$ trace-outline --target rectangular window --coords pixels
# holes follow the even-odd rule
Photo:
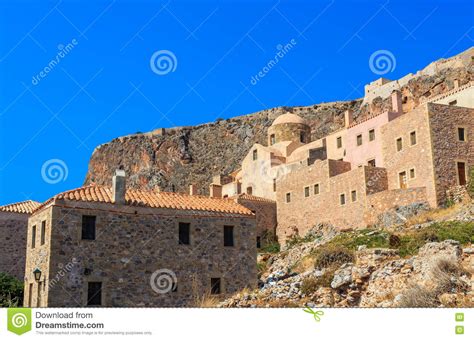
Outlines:
[[[84,215],[82,217],[82,240],[95,240],[96,234],[96,216],[92,216]]]
[[[455,105],[457,104],[457,100],[452,100],[454,101],[451,101],[448,103],[450,106]]]
[[[87,304],[87,306],[98,306],[102,305],[102,282],[88,282]]]
[[[360,135],[357,135],[356,139],[357,143],[357,147],[358,146],[362,145],[362,134],[358,134]]]
[[[221,293],[221,279],[219,278],[211,278],[211,294],[216,295]]]
[[[276,144],[275,143],[275,134],[271,134],[270,137],[270,145]]]
[[[33,226],[32,229],[31,244],[31,248],[35,248],[36,240],[36,226]]]
[[[185,245],[189,245],[190,243],[190,223],[186,223],[180,222],[179,225],[179,244]]]
[[[304,188],[304,193],[305,197],[309,197],[310,195],[310,190],[309,186]]]
[[[226,225],[225,227],[224,225],[224,246],[233,247],[234,245],[234,228],[235,227]]]
[[[258,152],[256,148],[254,151],[253,149],[253,160],[257,160],[258,156]]]
[[[415,170],[416,169],[412,168],[409,173],[410,173],[410,179],[416,178],[415,177]]]
[[[337,137],[336,142],[337,140],[337,148],[342,148],[342,137]]]
[[[340,194],[340,205],[345,205],[346,201],[345,198],[345,194]]]
[[[460,141],[464,141],[462,142],[466,141],[465,129],[460,127],[458,127],[458,140]]]
[[[277,186],[276,179],[273,179],[273,192],[276,192]]]
[[[413,130],[410,134],[410,141],[411,145],[415,145],[417,143],[416,132],[414,131]]]
[[[396,145],[397,151],[401,151],[403,147],[402,139],[401,137],[396,140]]]
[[[320,192],[320,186],[319,184],[315,184],[314,187],[314,195],[318,195]]]
[[[261,237],[259,236],[257,236],[256,241],[256,245],[259,250],[261,247]]]
[[[300,131],[300,141],[301,143],[305,143],[306,142],[305,133],[302,131]]]
[[[368,166],[375,167],[376,167],[376,160],[374,159],[368,161]]]
[[[291,193],[286,193],[286,201],[287,203],[291,202]]]
[[[45,243],[45,239],[46,225],[46,221],[42,221],[41,230],[41,245],[44,245]]]
[[[407,188],[407,176],[406,171],[404,171],[399,173],[399,185],[401,189],[403,189]]]
[[[462,162],[457,162],[457,167],[458,179],[459,185],[466,185],[467,181],[466,180],[466,163]]]
[[[375,140],[375,131],[376,130],[372,129],[370,130],[369,131],[369,141],[371,141]]]
[[[351,191],[351,198],[352,202],[355,202],[357,199],[357,192],[358,191],[355,190]]]

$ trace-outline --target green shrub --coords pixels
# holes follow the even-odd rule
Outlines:
[[[301,287],[301,292],[306,295],[308,295],[314,293],[319,287],[318,279],[315,277],[310,276],[303,279]]]
[[[278,242],[271,242],[273,243],[269,243],[260,248],[259,251],[261,253],[278,253],[280,250],[280,246]]]
[[[13,307],[22,306],[23,298],[23,283],[14,277],[9,275],[5,273],[0,273],[0,307]]]
[[[353,251],[347,248],[343,247],[339,247],[331,245],[326,245],[328,246],[323,246],[318,249],[315,254],[315,268],[327,268],[333,266],[339,266],[345,263],[354,261],[354,255]]]

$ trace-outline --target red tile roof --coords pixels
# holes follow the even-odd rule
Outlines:
[[[0,206],[0,211],[3,212],[10,212],[19,213],[30,214],[37,208],[41,205],[41,203],[35,201],[29,200],[26,201],[25,201],[9,204],[8,205]]]
[[[236,202],[229,200],[196,195],[190,195],[178,193],[151,191],[128,189],[126,192],[126,205],[156,208],[162,208],[183,210],[216,212],[223,213],[245,215],[254,215],[251,211]],[[54,200],[67,200],[72,201],[95,202],[113,203],[111,188],[98,185],[90,185],[61,193],[56,195],[43,204],[41,208]]]
[[[251,195],[246,193],[242,193],[237,195],[229,197],[229,199],[241,199],[253,201],[257,201],[271,203],[277,203],[273,200],[262,197]]]

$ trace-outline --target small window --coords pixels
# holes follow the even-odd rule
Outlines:
[[[310,190],[309,186],[307,187],[305,187],[304,190],[304,195],[305,197],[309,197],[310,195]]]
[[[457,162],[457,167],[458,181],[459,185],[466,185],[467,181],[467,174],[466,163],[464,162]]]
[[[411,179],[415,178],[415,170],[413,167],[412,170],[411,168],[409,172],[410,176],[410,180]]]
[[[402,139],[401,137],[396,140],[396,145],[397,151],[401,151],[403,147]]]
[[[179,222],[179,244],[184,245],[189,245],[190,243],[190,223]]]
[[[302,131],[300,131],[300,141],[301,143],[305,143],[306,139],[305,137],[305,133]]]
[[[345,196],[345,194],[340,194],[340,205],[345,205],[346,201]]]
[[[261,247],[261,237],[259,236],[257,236],[256,241],[256,245],[259,250]]]
[[[286,203],[292,202],[291,201],[291,193],[286,193]]]
[[[84,215],[82,217],[82,239],[85,240],[95,240],[96,234],[96,216],[92,216]]]
[[[375,167],[376,167],[376,160],[374,159],[372,159],[368,161],[368,166]]]
[[[253,191],[252,187],[250,186],[248,186],[246,190],[246,193],[250,195],[252,195]]]
[[[319,184],[315,184],[313,189],[314,195],[318,195],[320,192],[320,186]]]
[[[374,141],[375,139],[375,131],[376,130],[372,129],[370,130],[369,131],[369,141]]]
[[[464,141],[462,142],[466,141],[465,129],[460,127],[458,129],[458,140],[460,141]]]
[[[357,135],[356,139],[357,143],[357,147],[358,146],[362,145],[362,134],[358,134],[360,135]]]
[[[417,142],[416,132],[414,131],[413,130],[410,134],[410,141],[411,145],[415,145]]]
[[[31,248],[35,248],[36,240],[36,226],[33,226],[32,229],[31,247]]]
[[[351,198],[352,202],[358,201],[357,200],[357,192],[358,191],[355,190],[351,191]]]
[[[45,239],[46,225],[46,221],[42,221],[41,230],[41,245],[44,245],[45,243]]]
[[[253,151],[253,160],[257,160],[258,156],[258,150],[256,149],[254,150]]]
[[[401,189],[406,189],[407,187],[407,176],[406,171],[403,171],[399,173],[399,185]]]
[[[276,179],[273,179],[273,192],[276,192],[277,186]]]
[[[102,305],[102,282],[88,282],[88,292],[87,305],[90,306],[98,306]]]
[[[231,247],[235,246],[234,245],[234,228],[235,227],[226,225],[225,227],[224,225],[224,246]]]
[[[451,106],[456,105],[457,104],[457,100],[452,100],[454,101],[450,101],[448,104]]]
[[[211,294],[216,295],[221,293],[221,279],[219,278],[211,278]]]
[[[342,148],[342,137],[337,137],[336,142],[337,142],[337,146],[338,150],[340,148]]]
[[[275,134],[271,134],[270,137],[270,145],[276,144],[275,143],[276,141]]]

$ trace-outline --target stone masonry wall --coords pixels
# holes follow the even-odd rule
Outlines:
[[[211,278],[221,278],[223,293],[230,294],[247,287],[256,288],[256,222],[254,216],[237,216],[199,213],[195,215],[176,210],[142,208],[101,203],[76,203],[68,202],[66,206],[53,206],[53,232],[48,254],[50,259],[50,276],[55,277],[57,272],[64,271],[66,264],[68,269],[61,278],[50,287],[47,295],[47,306],[54,307],[73,306],[85,306],[87,301],[87,281],[100,281],[103,285],[103,305],[114,307],[138,307],[189,306],[193,304],[197,296],[201,296],[209,292]],[[169,269],[177,275],[177,291],[160,294],[154,292],[150,284],[151,275],[159,269]],[[81,240],[81,223],[83,214],[96,216],[96,240]],[[191,245],[178,245],[178,226],[179,222],[191,222]],[[234,225],[234,247],[223,247],[223,225]],[[34,260],[41,260],[32,252],[28,268],[38,265]],[[30,225],[40,217],[35,215],[30,222]]]
[[[262,243],[263,246],[266,241],[271,241],[275,235],[276,231],[277,221],[277,209],[276,202],[258,201],[260,200],[238,198],[237,202],[242,205],[255,212],[256,216],[257,231],[256,236],[261,237]]]
[[[25,267],[26,245],[26,236],[28,220],[28,215],[24,214],[5,212],[0,212],[0,272],[6,273],[15,277],[22,281],[24,276]]]
[[[433,154],[437,204],[444,204],[446,200],[446,191],[451,188],[459,185],[459,181],[457,169],[457,162],[464,162],[466,165],[466,175],[469,175],[469,170],[474,164],[474,109],[468,108],[428,103],[429,118],[432,132]],[[465,141],[458,141],[458,127],[465,128],[466,137]]]
[[[311,130],[309,126],[304,124],[290,123],[286,124],[280,124],[273,126],[268,127],[268,145],[271,145],[270,138],[271,135],[274,134],[276,143],[284,141],[295,141],[300,142],[300,132],[304,133],[305,137],[305,143],[310,142],[311,134]]]

